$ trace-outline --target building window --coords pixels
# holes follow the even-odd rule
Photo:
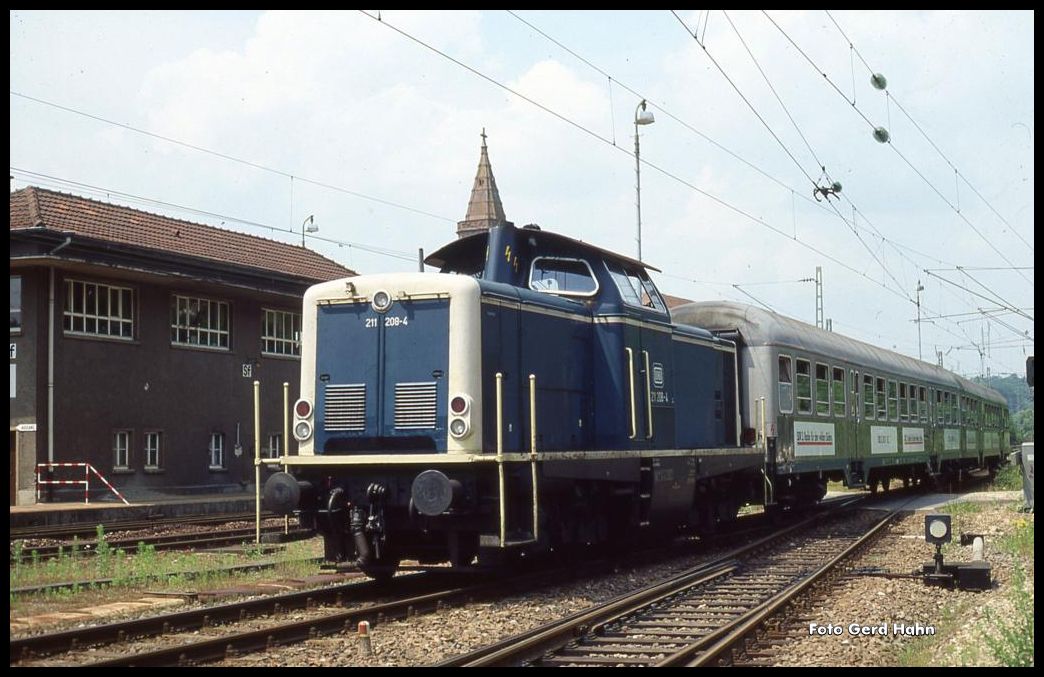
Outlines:
[[[230,346],[230,331],[229,304],[226,302],[175,295],[172,299],[171,310],[171,344],[204,347],[228,350]]]
[[[114,286],[66,279],[65,286],[64,330],[66,334],[110,337],[131,340],[134,334],[134,315],[133,292],[131,288]]]
[[[812,414],[812,402],[811,369],[809,361],[798,359],[796,362],[797,371],[796,376],[796,383],[798,410],[798,414]]]
[[[792,358],[781,354],[778,358],[778,377],[779,409],[781,413],[793,413],[793,391]]]
[[[847,393],[844,382],[845,372],[843,368],[832,368],[832,379],[834,415],[838,417],[845,417],[846,413],[846,397]]]
[[[816,363],[816,413],[821,416],[829,416],[831,408],[830,397],[830,385],[827,365]]]
[[[264,455],[265,458],[279,458],[282,454],[282,434],[270,434],[268,437],[268,446]]]
[[[145,467],[148,469],[158,469],[160,466],[160,447],[161,433],[154,431],[145,433],[145,445],[144,449],[145,455]]]
[[[225,469],[225,446],[223,433],[216,432],[211,434],[209,448],[209,468],[213,470],[221,470]]]
[[[114,432],[113,445],[114,461],[113,468],[119,470],[130,470],[130,460],[129,456],[131,432],[126,430],[122,430]]]
[[[10,276],[10,329],[11,333],[17,333],[21,331],[22,322],[21,299],[21,276]]]
[[[261,342],[261,353],[271,355],[300,356],[300,344],[299,339],[301,327],[301,314],[291,312],[265,309],[264,313]]]

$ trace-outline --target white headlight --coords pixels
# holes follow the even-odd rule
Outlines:
[[[947,532],[947,526],[942,520],[933,520],[929,526],[929,531],[932,536],[936,538],[944,538]]]
[[[450,433],[455,437],[460,438],[466,436],[469,431],[469,427],[465,419],[455,418],[450,421],[449,427]]]
[[[374,310],[380,313],[384,313],[390,308],[392,301],[390,294],[386,291],[380,290],[374,294],[371,304]]]
[[[296,423],[293,429],[295,438],[299,441],[305,441],[311,437],[312,433],[312,426],[307,420],[301,420]]]

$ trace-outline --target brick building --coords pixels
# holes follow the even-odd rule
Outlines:
[[[283,382],[290,382],[291,401],[299,391],[301,301],[307,286],[355,273],[307,248],[33,187],[11,193],[10,210],[11,339],[10,366],[11,505],[34,502],[34,466],[40,462],[89,462],[129,498],[172,492],[240,490],[253,481],[253,380],[262,382],[262,452],[277,457],[286,443],[282,429]]]

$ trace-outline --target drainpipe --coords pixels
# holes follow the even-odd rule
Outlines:
[[[54,378],[55,316],[56,303],[55,294],[55,269],[52,265],[49,269],[48,341],[48,417],[47,421],[48,439],[47,443],[48,451],[48,462],[54,463],[54,391],[55,387]],[[53,255],[71,243],[73,237],[69,234],[63,242],[50,251],[48,255]]]
[[[48,437],[48,462],[54,463],[54,352],[55,342],[54,338],[55,328],[55,268],[50,266],[49,289],[48,354],[48,417],[47,421]]]

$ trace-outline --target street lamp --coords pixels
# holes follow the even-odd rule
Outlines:
[[[319,228],[314,223],[314,215],[311,215],[302,221],[302,247],[305,247],[305,232],[311,233],[318,232]]]
[[[919,279],[916,290],[917,319],[918,337],[919,359],[923,359],[921,348],[920,303],[920,294],[924,289],[924,288]]]
[[[646,110],[647,101],[643,99],[636,108],[634,121],[635,127],[635,148],[636,170],[636,199],[637,221],[637,260],[642,261],[641,240],[641,218],[640,195],[640,176],[639,141],[638,126],[652,124],[655,120],[651,111]]]

